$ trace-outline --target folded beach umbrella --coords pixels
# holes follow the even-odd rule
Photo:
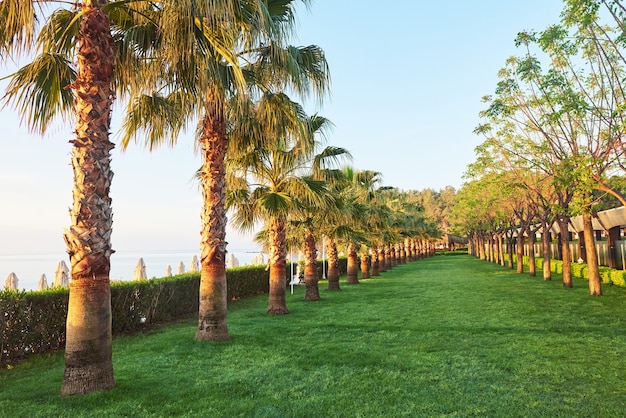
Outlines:
[[[177,274],[184,274],[185,272],[185,267],[183,261],[179,262],[177,270]]]
[[[146,270],[146,266],[142,257],[140,257],[136,265],[133,276],[133,280],[145,280],[147,277]]]
[[[7,277],[5,281],[5,289],[10,290],[17,290],[18,288],[18,280],[17,275],[13,272],[11,272]]]
[[[198,271],[200,270],[200,266],[199,261],[196,255],[193,255],[193,256],[190,263],[190,270],[191,272]]]
[[[38,290],[40,291],[44,290],[48,287],[46,275],[44,274],[43,273],[40,277],[38,284]]]
[[[232,268],[237,267],[239,266],[239,262],[237,258],[235,257],[233,253],[230,253],[227,260],[227,268]]]
[[[55,274],[54,287],[66,287],[69,283],[69,269],[65,262],[62,259],[58,264]]]
[[[172,269],[170,265],[167,265],[166,268],[165,273],[165,277],[171,277],[172,275]]]

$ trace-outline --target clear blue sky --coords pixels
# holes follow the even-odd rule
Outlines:
[[[497,79],[496,74],[508,57],[517,53],[513,40],[520,30],[539,29],[558,22],[562,4],[560,0],[453,0],[449,1],[401,0],[393,2],[342,0],[316,0],[308,11],[303,8],[298,11],[298,45],[319,44],[326,52],[332,74],[332,94],[320,109],[308,104],[309,112],[318,111],[336,124],[328,143],[348,148],[354,156],[352,165],[357,168],[381,171],[385,184],[405,190],[431,188],[440,189],[448,185],[460,188],[465,167],[474,160],[474,148],[482,140],[471,132],[479,122],[478,113],[482,109],[481,96],[493,92]],[[66,256],[62,233],[69,222],[68,209],[71,203],[70,141],[73,129],[72,123],[59,124],[43,138],[27,131],[11,108],[0,111],[1,140],[0,147],[0,255],[58,253],[60,259]],[[175,149],[166,148],[150,154],[139,146],[133,146],[125,153],[115,148],[112,163],[115,174],[112,190],[114,217],[113,247],[118,251],[165,250],[197,250],[199,243],[201,197],[192,176],[200,164],[191,133],[182,138]],[[229,248],[250,248],[250,240],[228,231]],[[0,260],[0,280],[20,266],[4,266]],[[9,71],[0,67],[0,77]]]

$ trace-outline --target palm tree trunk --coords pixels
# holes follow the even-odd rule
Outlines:
[[[385,248],[384,246],[380,248],[378,248],[378,258],[379,270],[381,273],[387,271],[387,262],[385,254]]]
[[[227,150],[226,123],[223,107],[223,101],[211,90],[208,95],[206,107],[207,113],[204,119],[200,139],[203,164],[201,171],[201,185],[203,198],[201,238],[201,272],[199,292],[199,319],[195,339],[205,341],[220,341],[229,339],[227,321],[226,243],[225,239],[227,219],[225,205],[225,158]]]
[[[78,72],[76,80],[71,87],[75,90],[76,128],[72,151],[72,164],[74,175],[73,206],[70,210],[71,224],[64,237],[71,264],[71,278],[66,330],[65,369],[61,389],[61,395],[84,394],[100,390],[106,390],[115,386],[112,361],[112,329],[110,282],[110,268],[112,220],[111,200],[109,193],[113,174],[110,167],[110,151],[115,147],[109,140],[109,135],[113,97],[113,45],[108,17],[96,6],[91,8],[88,2],[80,25],[78,55]]]
[[[406,262],[410,262],[415,260],[413,260],[413,255],[411,243],[411,239],[410,238],[406,238],[405,241],[405,252]]]
[[[384,253],[385,253],[384,257],[385,261],[385,271],[389,271],[393,268],[392,255],[392,250],[390,245],[386,245],[384,249]]]
[[[338,253],[335,241],[329,236],[327,240],[328,262],[328,269],[327,273],[328,279],[328,290],[334,291],[336,290],[340,290],[339,278],[340,278],[339,268]]]
[[[373,277],[380,276],[380,265],[379,252],[378,248],[375,244],[372,248],[372,274],[371,274]]]
[[[268,230],[269,262],[270,271],[269,278],[269,301],[267,313],[271,315],[281,315],[289,313],[286,304],[286,238],[285,219],[280,216],[271,221]]]
[[[318,287],[319,278],[317,266],[317,252],[315,239],[312,233],[307,231],[305,239],[304,250],[305,263],[304,270],[304,279],[306,287],[305,296],[305,301],[316,301],[320,300],[319,285]]]
[[[356,245],[351,241],[348,246],[347,275],[347,279],[346,284],[359,284],[358,277],[358,258],[356,249]]]
[[[361,274],[363,279],[369,279],[370,277],[370,258],[368,254],[365,253],[361,255],[360,260],[360,264]]]
[[[583,218],[584,238],[587,260],[589,287],[590,295],[595,296],[602,296],[601,281],[598,266],[598,259],[595,245],[594,232],[593,230],[591,214],[587,213],[583,213]]]

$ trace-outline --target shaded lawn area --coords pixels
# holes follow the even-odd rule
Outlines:
[[[328,292],[324,282],[320,283],[322,302],[304,302],[304,286],[296,287],[294,295],[287,295],[291,315],[272,317],[266,315],[267,296],[232,302],[229,311],[230,342],[208,343],[194,341],[196,318],[137,335],[117,337],[114,342],[114,363],[117,386],[111,391],[68,398],[58,396],[63,372],[63,353],[40,356],[10,370],[0,370],[0,416],[88,416],[327,417],[431,416],[572,417],[617,417],[626,414],[626,289],[606,286],[602,297],[589,297],[585,281],[574,281],[575,289],[563,289],[557,275],[550,283],[466,256],[439,256],[399,266],[377,278],[349,286],[342,282],[342,292]]]

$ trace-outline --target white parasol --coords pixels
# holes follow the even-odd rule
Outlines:
[[[42,274],[39,280],[38,285],[38,290],[40,291],[45,290],[48,286],[47,282],[47,278],[45,274]]]
[[[146,270],[146,266],[142,257],[140,257],[137,262],[134,272],[133,276],[133,280],[145,280],[147,277]]]
[[[58,263],[58,265],[55,274],[54,287],[63,287],[69,285],[69,269],[63,260]]]
[[[200,269],[200,265],[198,259],[196,255],[193,255],[193,256],[190,263],[190,272],[199,271]]]
[[[18,288],[18,283],[19,281],[16,274],[12,271],[7,277],[5,281],[5,289],[10,290],[17,290]]]

